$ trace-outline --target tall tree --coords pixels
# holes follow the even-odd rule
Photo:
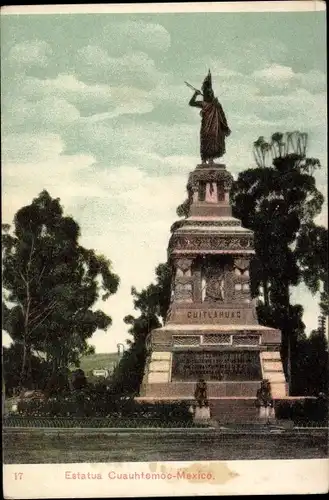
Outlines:
[[[140,313],[138,317],[130,315],[124,318],[125,323],[130,326],[129,331],[133,339],[128,341],[129,348],[124,354],[119,364],[114,373],[112,380],[112,391],[117,394],[128,394],[133,395],[138,393],[142,381],[147,354],[147,338],[150,332],[155,328],[162,326],[165,320],[170,301],[171,291],[171,271],[170,267],[167,263],[158,265],[155,271],[156,277],[156,282],[151,284],[140,292],[133,287],[132,292],[134,307]]]
[[[329,316],[329,301],[328,278],[328,231],[325,227],[316,225],[311,222],[302,226],[297,240],[296,249],[296,254],[300,267],[302,277],[309,289],[314,294],[320,290],[320,311],[323,316]]]
[[[4,325],[14,342],[21,344],[23,349],[21,368],[20,385],[27,385],[31,384],[31,352],[42,352],[52,367],[53,373],[69,364],[78,362],[78,358],[89,349],[87,341],[97,329],[106,329],[111,323],[111,318],[100,310],[93,310],[94,303],[101,297],[104,301],[117,290],[120,278],[112,271],[110,261],[105,257],[79,245],[80,228],[71,216],[64,216],[60,200],[51,198],[47,191],[43,191],[31,204],[19,209],[15,216],[13,233],[8,225],[3,225],[3,249]]]
[[[283,134],[276,132],[268,143],[262,136],[254,143],[254,154],[257,166],[240,173],[231,191],[231,198],[234,216],[240,218],[244,226],[254,230],[256,257],[253,263],[252,284],[252,292],[256,297],[262,289],[263,300],[258,309],[260,320],[265,324],[280,328],[283,334],[283,354],[286,370],[290,372],[291,351],[295,350],[297,339],[304,330],[301,305],[292,306],[290,299],[290,286],[296,286],[303,279],[313,292],[319,291],[320,283],[324,278],[324,269],[326,265],[322,249],[311,258],[312,248],[309,243],[310,234],[317,234],[322,241],[324,237],[323,230],[315,225],[314,218],[320,213],[324,199],[322,194],[318,191],[313,174],[316,169],[322,167],[317,159],[307,157],[307,134],[296,132]],[[316,274],[315,280],[310,278],[310,274]]]

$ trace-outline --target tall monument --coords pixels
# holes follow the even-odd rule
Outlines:
[[[232,216],[229,195],[233,179],[223,163],[214,163],[214,159],[223,155],[225,151],[225,139],[230,133],[224,113],[211,88],[211,78],[210,73],[203,84],[203,93],[196,91],[189,104],[201,108],[202,118],[200,140],[202,162],[189,175],[187,186],[187,216],[172,225],[167,257],[172,268],[172,288],[171,301],[165,325],[152,331],[148,339],[148,356],[139,399],[161,401],[193,399],[196,382],[201,376],[207,383],[210,402],[229,404],[230,400],[243,403],[253,400],[262,379],[269,379],[273,398],[279,398],[287,395],[287,386],[280,356],[281,331],[258,324],[255,302],[251,299],[249,277],[250,262],[254,254],[252,231],[242,227],[240,221]],[[198,94],[205,98],[201,101],[195,101]]]

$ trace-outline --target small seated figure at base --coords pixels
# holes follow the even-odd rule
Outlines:
[[[265,421],[268,424],[272,423],[270,422],[275,419],[275,413],[273,400],[272,398],[270,382],[268,380],[263,380],[261,383],[261,387],[257,391],[256,398],[256,405],[259,409],[259,417],[261,421]]]
[[[207,390],[207,385],[203,378],[199,378],[196,387],[194,395],[197,405],[195,409],[194,416],[194,421],[206,420],[210,420],[210,409],[208,401]]]
[[[204,406],[208,405],[207,389],[207,385],[204,379],[203,378],[199,378],[195,389],[194,396],[197,403],[200,408]]]

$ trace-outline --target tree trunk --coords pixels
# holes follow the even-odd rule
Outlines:
[[[29,388],[29,385],[31,381],[32,370],[31,363],[31,350],[29,346],[24,341],[23,348],[23,352],[22,365],[19,384],[19,388],[20,390],[24,387]]]
[[[264,305],[267,307],[269,307],[269,297],[268,282],[269,281],[265,280],[263,282],[263,289],[264,301]]]
[[[23,388],[25,384],[26,378],[26,372],[27,372],[26,368],[27,364],[27,348],[26,343],[24,340],[23,349],[23,354],[22,365],[19,383],[19,390],[21,391]]]

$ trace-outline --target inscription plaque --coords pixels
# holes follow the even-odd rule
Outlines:
[[[255,308],[249,304],[243,304],[242,306],[235,308],[225,308],[209,307],[195,308],[191,305],[174,303],[172,307],[172,312],[170,320],[171,323],[186,324],[219,324],[226,325],[230,324],[249,325],[257,324],[257,319],[255,315]]]
[[[173,353],[172,364],[172,381],[196,381],[198,377],[202,377],[210,381],[240,381],[261,380],[262,377],[259,357],[259,353],[251,351],[237,352],[230,351],[220,352],[202,351],[198,352],[192,351],[186,351],[182,352],[178,351]]]
[[[217,309],[211,310],[187,310],[187,318],[190,319],[241,319],[241,310],[235,309],[225,310],[221,309],[215,310]]]

